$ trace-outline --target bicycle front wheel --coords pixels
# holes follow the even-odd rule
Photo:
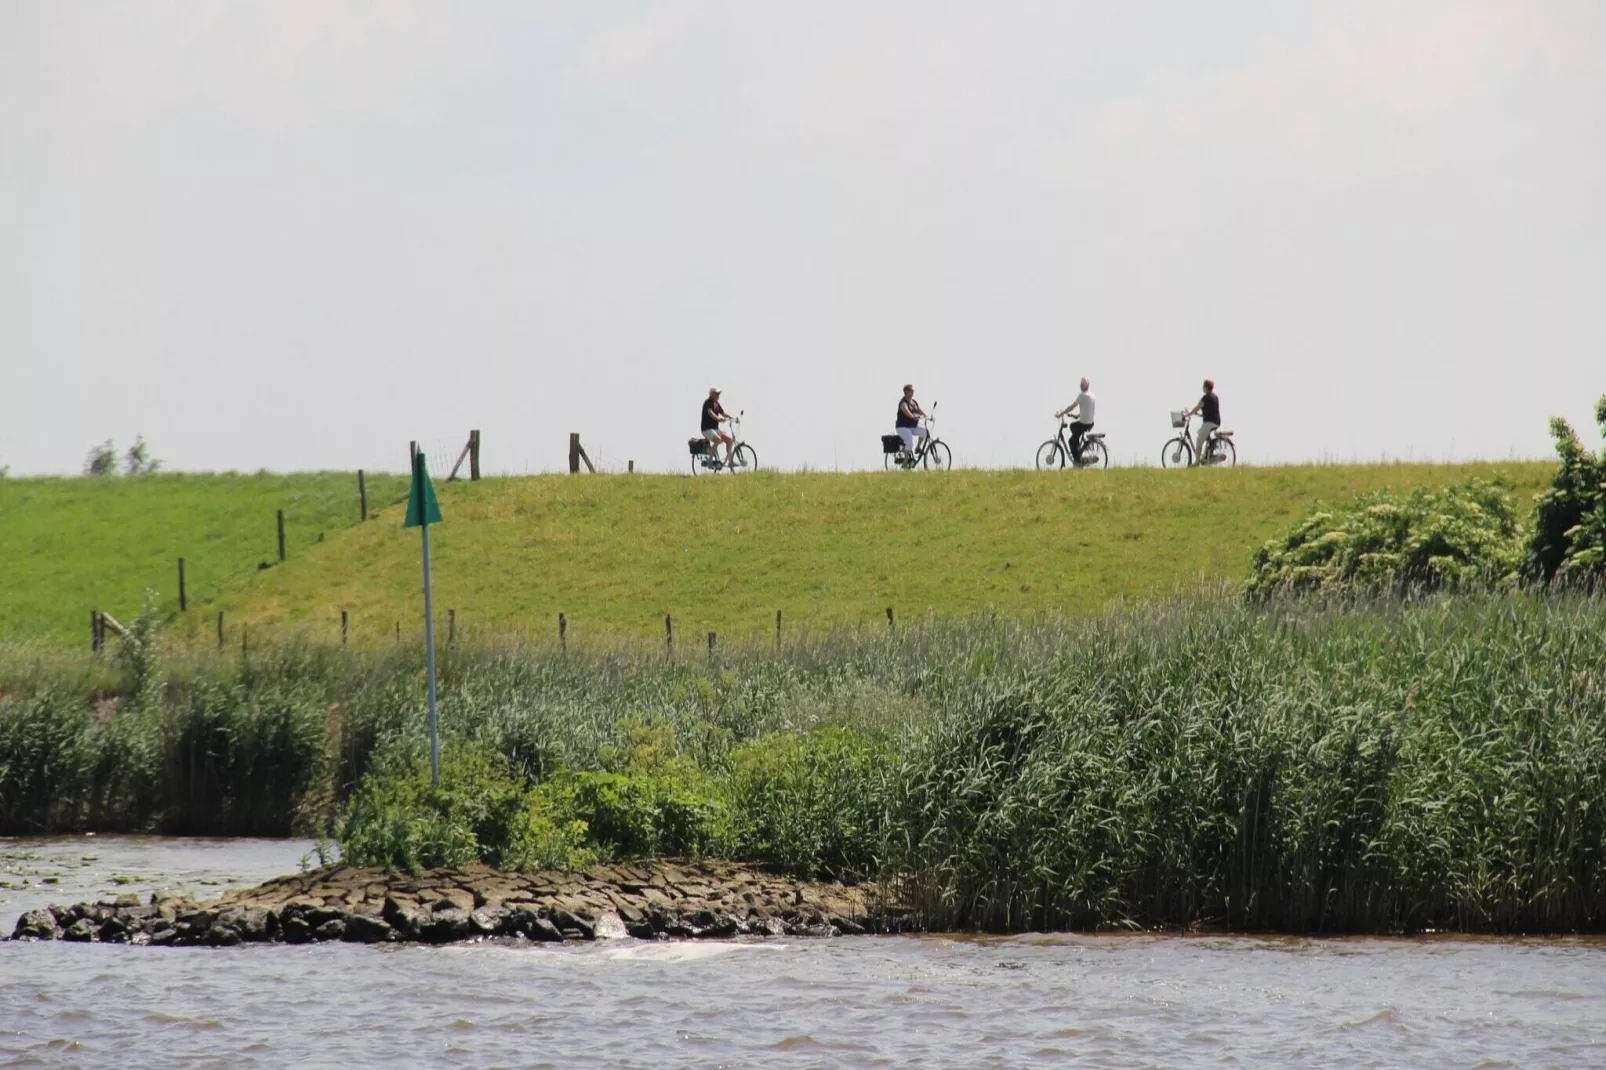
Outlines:
[[[1189,467],[1193,463],[1191,444],[1181,435],[1167,442],[1162,450],[1161,459],[1162,467],[1168,468],[1177,467]]]
[[[1036,456],[1036,466],[1038,470],[1047,469],[1063,468],[1065,463],[1063,452],[1057,440],[1048,440],[1039,447]]]
[[[1107,468],[1109,463],[1108,451],[1102,442],[1094,441],[1084,444],[1079,467],[1092,468]]]
[[[1217,438],[1211,445],[1212,464],[1231,467],[1236,465],[1236,448],[1231,438]]]
[[[744,442],[736,446],[734,452],[734,464],[730,470],[734,472],[756,471],[758,467],[756,451]]]
[[[946,470],[951,468],[951,453],[948,447],[940,440],[933,440],[926,452],[922,462],[924,467],[939,470]]]

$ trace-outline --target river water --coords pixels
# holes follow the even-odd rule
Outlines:
[[[1012,938],[886,937],[703,943],[611,941],[569,946],[490,943],[433,948],[335,944],[211,949],[0,943],[0,1066],[387,1067],[1009,1067],[1064,1064],[1082,1067],[1606,1067],[1606,942],[1580,939],[1416,940],[1023,935]],[[0,842],[0,921],[8,934],[18,913],[36,906],[166,887],[207,894],[294,870],[313,847],[304,842],[100,837]]]

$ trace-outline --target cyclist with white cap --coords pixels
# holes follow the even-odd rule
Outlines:
[[[725,464],[733,464],[734,437],[720,428],[721,423],[731,419],[722,407],[720,401],[721,389],[712,387],[701,408],[701,431],[710,444],[711,453],[717,458],[718,447],[722,442],[725,446]]]

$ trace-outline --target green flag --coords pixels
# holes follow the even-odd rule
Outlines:
[[[412,528],[434,523],[440,523],[442,518],[433,488],[428,475],[426,457],[420,450],[415,456],[407,510],[404,528]]]

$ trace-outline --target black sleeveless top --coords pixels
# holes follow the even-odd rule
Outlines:
[[[904,416],[904,398],[900,395],[895,426],[901,428],[910,428],[919,426],[918,415],[922,415],[923,411],[913,399],[908,399],[908,407],[917,415],[914,417]]]

